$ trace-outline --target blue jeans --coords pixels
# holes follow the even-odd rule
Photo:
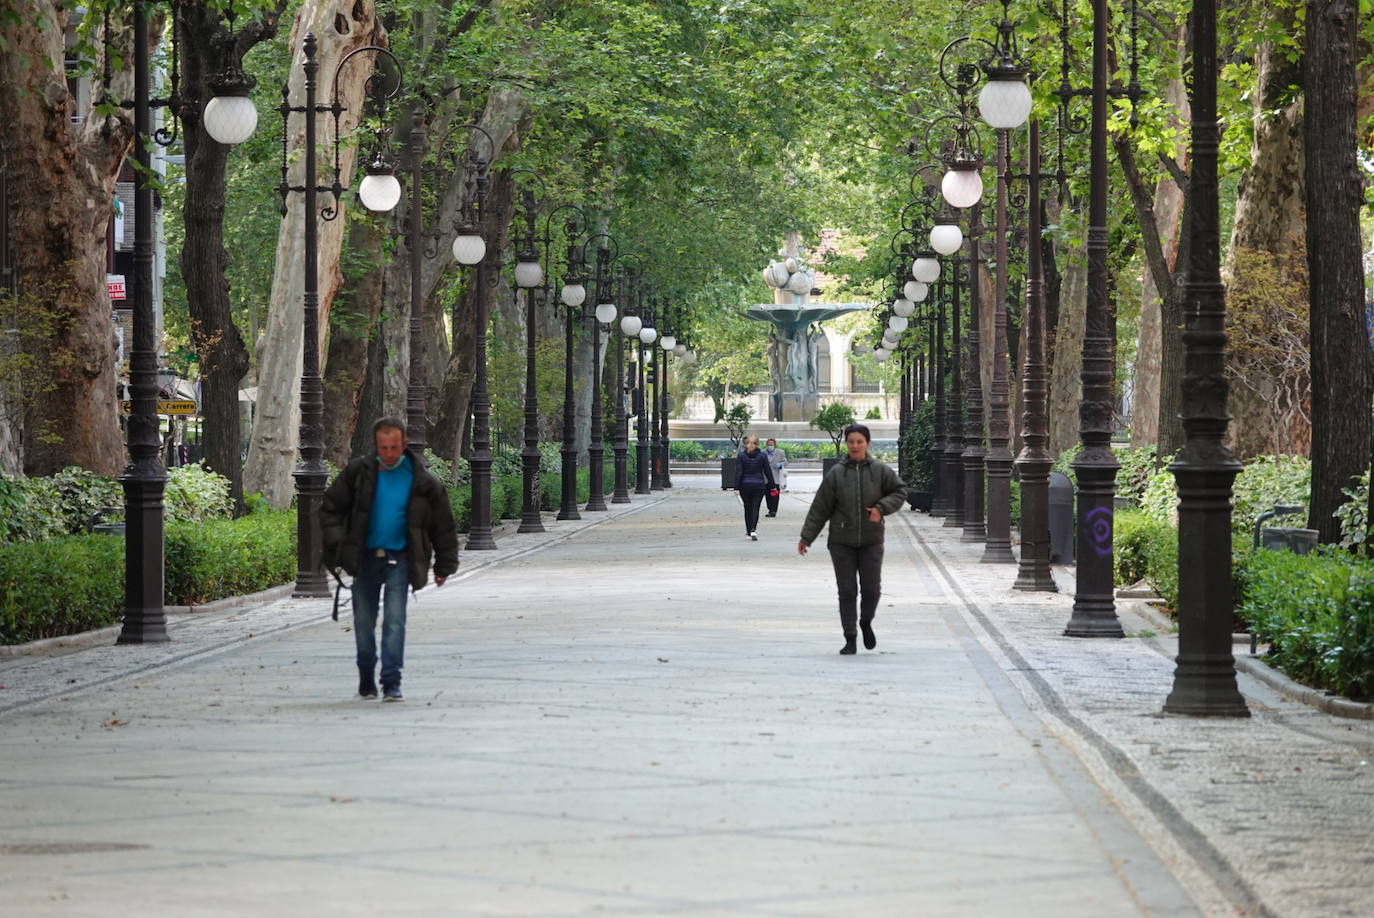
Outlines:
[[[379,603],[385,586],[382,631],[381,664],[381,685],[383,689],[399,687],[404,658],[407,594],[409,579],[407,557],[404,552],[387,552],[386,557],[375,557],[375,551],[369,549],[361,568],[353,580],[351,588],[358,668],[365,673],[373,673],[377,662],[376,631]]]

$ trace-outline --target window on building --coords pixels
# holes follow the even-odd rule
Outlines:
[[[831,361],[829,338],[823,334],[817,339],[817,377],[818,393],[831,393]]]

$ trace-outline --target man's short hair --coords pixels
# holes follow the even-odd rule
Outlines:
[[[776,445],[777,440],[771,437],[767,439],[767,443]]]
[[[383,417],[374,422],[373,428],[374,440],[376,434],[384,430],[395,430],[401,433],[403,441],[407,440],[407,433],[405,423],[398,418],[387,416],[389,417]]]

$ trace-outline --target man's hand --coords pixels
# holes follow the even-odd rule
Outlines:
[[[881,522],[883,518],[883,515],[880,509],[876,507],[868,507],[867,510],[869,522]]]
[[[807,554],[809,546],[805,541],[799,541],[797,546],[798,554],[803,556]]]
[[[436,587],[442,587],[445,583],[448,578],[447,576],[435,576],[435,583]]]

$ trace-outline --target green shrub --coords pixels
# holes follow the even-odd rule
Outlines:
[[[1292,504],[1304,507],[1299,523],[1304,520],[1310,496],[1311,480],[1311,463],[1305,456],[1258,456],[1246,462],[1234,485],[1234,507],[1231,526],[1236,534],[1249,536],[1259,515],[1277,504]]]
[[[15,478],[0,475],[0,542],[36,542],[59,537],[69,533],[55,494],[45,483],[45,479]]]
[[[1356,488],[1343,489],[1343,493],[1350,498],[1333,512],[1340,524],[1341,540],[1340,544],[1342,548],[1348,548],[1365,545],[1368,539],[1367,512],[1369,498],[1370,476],[1368,469],[1359,478]]]
[[[105,535],[76,535],[39,542],[0,545],[0,644],[14,644],[108,626],[121,620],[124,600],[124,539]]]
[[[1155,445],[1140,447],[1124,447],[1115,450],[1120,466],[1116,479],[1116,492],[1118,496],[1126,497],[1138,502],[1159,467]]]
[[[908,473],[912,480],[909,484],[917,490],[930,490],[933,486],[933,465],[930,451],[934,443],[934,400],[928,400],[919,406],[913,414],[902,444],[903,449],[908,455]]]
[[[681,462],[690,462],[701,461],[706,458],[706,451],[704,446],[696,440],[670,440],[669,445],[670,460]]]
[[[1267,659],[1293,678],[1311,686],[1361,700],[1374,696],[1374,562],[1339,551],[1302,556],[1284,552],[1263,551],[1253,553],[1245,560],[1245,591],[1237,610],[1249,621],[1260,640],[1271,644]]]
[[[43,542],[0,545],[0,643],[10,644],[74,633],[117,623],[122,616],[124,600],[124,538],[107,535],[72,535]],[[297,566],[295,548],[296,517],[293,511],[263,511],[235,520],[167,524],[165,545],[165,602],[170,605],[199,603],[259,591],[294,580]]]
[[[165,601],[170,605],[187,605],[256,592],[294,581],[297,571],[296,542],[296,514],[292,511],[271,511],[255,513],[237,520],[217,520],[199,523],[171,522],[166,525],[165,550]]]
[[[1145,527],[1142,536],[1142,552],[1144,557],[1146,578],[1171,609],[1177,609],[1179,583],[1178,568],[1178,541],[1177,530],[1172,526],[1156,522],[1152,525]]]
[[[1114,548],[1114,580],[1117,586],[1127,586],[1146,578],[1147,574],[1146,544],[1152,528],[1161,527],[1172,528],[1141,511],[1123,510],[1115,512],[1113,528]]]
[[[882,416],[879,406],[872,406],[864,416],[864,420],[880,420]]]
[[[188,522],[201,522],[214,519],[227,519],[232,515],[233,505],[230,495],[230,483],[227,478],[212,471],[199,464],[188,464],[170,469],[164,497],[165,515],[167,519]]]

